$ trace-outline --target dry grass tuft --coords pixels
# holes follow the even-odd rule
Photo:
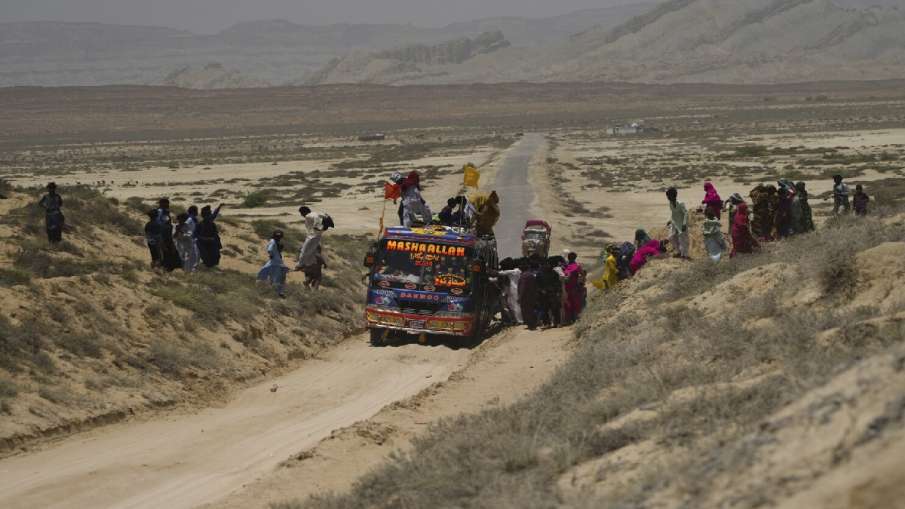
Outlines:
[[[325,495],[275,508],[457,507],[554,507],[563,503],[556,482],[572,467],[633,443],[649,440],[690,451],[693,458],[705,458],[710,443],[731,441],[756,428],[762,419],[858,359],[902,340],[897,327],[871,327],[867,322],[879,312],[872,308],[848,308],[839,304],[856,286],[857,272],[851,264],[853,254],[884,242],[905,239],[901,229],[886,226],[877,218],[861,220],[845,219],[819,232],[772,246],[761,255],[742,257],[717,265],[702,261],[673,271],[658,297],[639,303],[633,292],[656,283],[641,279],[595,298],[577,331],[582,342],[577,353],[536,393],[514,405],[442,421],[414,443],[413,451],[393,454],[388,464],[359,480],[349,495]],[[749,300],[743,287],[719,315],[708,315],[684,303],[739,274],[779,261],[793,265],[796,278],[771,287],[766,294]],[[667,481],[652,465],[641,481],[598,501],[587,500],[588,506],[644,507],[656,487],[671,483],[695,485],[683,472],[696,472],[692,465],[674,472]],[[824,292],[817,304],[798,308],[788,303],[791,296],[812,283]],[[608,425],[638,409],[654,409],[650,418],[615,426]],[[829,344],[818,342],[824,333],[838,329],[840,339]],[[749,320],[768,319],[777,326],[748,326]],[[690,506],[696,506],[696,494],[690,494]]]
[[[367,247],[365,238],[329,234],[324,249],[330,267],[321,291],[305,291],[298,275],[291,275],[286,299],[279,299],[271,287],[257,284],[255,274],[224,269],[185,274],[180,271],[165,274],[148,269],[145,250],[109,253],[97,241],[127,235],[135,239],[143,231],[132,209],[145,209],[140,199],[121,205],[85,188],[68,188],[64,189],[65,211],[71,229],[63,243],[49,247],[44,237],[43,213],[31,204],[3,216],[11,263],[0,270],[0,293],[16,302],[10,313],[0,314],[0,413],[12,415],[0,428],[0,441],[11,444],[35,438],[51,427],[66,428],[105,413],[183,401],[199,404],[225,396],[233,386],[240,386],[273,369],[284,369],[298,361],[297,352],[313,352],[360,329],[361,324],[348,318],[361,315],[360,257]],[[224,238],[239,252],[248,252],[262,243],[250,232],[273,228],[274,222],[263,221],[254,225],[239,221],[227,221],[232,234]],[[42,397],[40,414],[24,416],[32,406],[18,402]],[[299,231],[283,226],[295,244],[303,238]],[[301,322],[314,316],[304,334],[295,333]],[[16,189],[17,193],[29,192],[36,203],[39,191]]]

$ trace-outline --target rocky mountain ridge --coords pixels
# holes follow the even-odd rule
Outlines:
[[[322,69],[334,59],[345,57],[351,53],[395,50],[417,45],[434,46],[465,39],[475,39],[488,32],[502,32],[511,44],[522,47],[542,47],[594,26],[614,26],[648,9],[650,4],[640,4],[593,9],[547,18],[499,17],[460,22],[437,28],[402,24],[338,24],[321,26],[297,24],[284,20],[265,20],[240,23],[215,34],[205,35],[167,28],[53,22],[0,23],[0,86],[39,86],[141,84],[161,84],[169,81],[170,75],[189,69],[200,70],[212,63],[221,65],[233,76],[229,81],[240,87],[249,82],[279,85],[303,83],[308,76]]]

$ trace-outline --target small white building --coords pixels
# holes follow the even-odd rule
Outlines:
[[[632,123],[619,126],[611,127],[609,131],[611,135],[615,136],[626,135],[631,135],[644,133],[646,129],[643,124],[637,122]]]

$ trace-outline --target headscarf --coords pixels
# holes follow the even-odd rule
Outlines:
[[[720,196],[717,192],[712,182],[704,182],[705,196],[703,203],[708,204],[723,204]]]
[[[734,204],[734,205],[738,205],[739,203],[743,203],[744,201],[743,197],[738,193],[734,193],[730,198],[730,202]]]
[[[416,171],[411,171],[408,175],[404,180],[402,184],[403,191],[404,190],[412,187],[416,187],[421,190],[420,181],[420,174]]]
[[[748,206],[745,202],[741,202],[737,206],[733,223],[733,228],[747,228],[749,224],[749,219]]]
[[[635,241],[638,246],[642,246],[646,244],[652,240],[645,230],[641,229],[637,229],[635,233]]]

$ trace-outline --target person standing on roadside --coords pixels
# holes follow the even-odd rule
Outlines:
[[[168,271],[172,271],[181,266],[182,262],[173,238],[173,227],[169,208],[170,203],[168,198],[161,198],[158,203],[159,207],[156,211],[156,219],[158,223],[161,239],[160,247],[161,251],[161,264],[164,269]]]
[[[321,283],[323,278],[323,269],[327,268],[326,262],[323,256],[321,246],[318,246],[317,252],[315,255],[315,263],[306,267],[304,270],[305,278],[304,286],[312,289],[319,289]]]
[[[210,206],[204,206],[201,210],[202,219],[196,230],[196,239],[200,257],[203,263],[206,267],[211,268],[218,266],[220,260],[222,245],[217,226],[215,221],[219,215],[222,205],[221,203],[216,210],[212,211]]]
[[[708,181],[704,183],[705,197],[702,203],[705,210],[705,213],[709,211],[714,215],[717,220],[721,219],[721,212],[724,204],[713,183]]]
[[[188,218],[186,222],[186,226],[187,232],[191,235],[192,245],[189,255],[188,263],[193,273],[196,270],[200,262],[200,256],[197,241],[197,228],[199,223],[197,206],[193,205],[187,209]]]
[[[537,330],[539,294],[538,288],[537,275],[540,268],[540,264],[536,258],[530,258],[521,273],[518,285],[519,302],[524,322],[529,330]]]
[[[802,181],[795,183],[796,191],[796,198],[798,201],[798,207],[800,210],[800,218],[797,227],[798,228],[797,233],[807,233],[815,230],[815,226],[813,220],[812,210],[808,200],[810,198],[806,188],[806,183]]]
[[[539,305],[542,325],[550,327],[560,327],[562,323],[562,301],[563,285],[559,274],[556,269],[558,266],[557,257],[552,257],[545,260],[537,275],[537,282],[539,298]]]
[[[177,216],[177,224],[175,228],[174,241],[176,248],[180,258],[182,269],[188,273],[194,272],[193,260],[195,247],[192,229],[189,223],[190,218],[187,213],[182,213]]]
[[[774,225],[777,237],[780,239],[786,239],[794,233],[793,220],[793,201],[794,197],[790,188],[785,185],[780,185],[778,189],[778,199],[774,219]]]
[[[499,283],[502,291],[503,303],[507,315],[508,321],[516,325],[523,323],[522,310],[519,303],[519,280],[522,272],[513,258],[506,258],[500,262],[500,270],[498,274]]]
[[[65,218],[61,210],[63,203],[62,197],[57,192],[57,188],[56,183],[52,182],[47,185],[47,192],[38,203],[45,211],[45,221],[46,231],[49,243],[54,244],[58,243],[62,241],[62,235],[65,222]]]
[[[257,277],[258,281],[265,281],[271,284],[276,291],[279,297],[285,298],[284,288],[288,269],[284,264],[282,255],[283,247],[283,234],[282,230],[275,230],[266,248],[269,259],[259,272]]]
[[[758,242],[752,233],[751,229],[747,204],[743,202],[737,206],[735,217],[733,218],[732,237],[732,248],[730,257],[734,257],[740,253],[750,253],[759,248]]]
[[[606,290],[614,288],[620,279],[618,262],[619,252],[619,247],[615,244],[608,244],[602,254],[604,261],[604,270],[600,278],[592,281],[592,283],[598,290]]]
[[[753,215],[753,222],[751,226],[752,233],[760,240],[766,242],[773,240],[773,230],[776,208],[775,204],[776,190],[775,186],[769,185],[759,184],[750,192],[750,197],[752,201]]]
[[[145,225],[144,229],[146,242],[151,256],[151,265],[152,269],[161,266],[162,262],[161,244],[162,238],[160,224],[157,220],[157,210],[150,210],[148,213],[149,220]]]
[[[301,206],[298,211],[304,220],[307,234],[304,242],[300,250],[298,260],[296,266],[296,270],[303,270],[307,267],[315,264],[318,248],[321,244],[321,238],[324,232],[330,226],[325,224],[325,220],[328,216],[318,212],[314,212],[308,206]]]
[[[731,237],[733,222],[734,224],[734,216],[737,208],[740,203],[744,203],[743,197],[738,193],[734,193],[729,199],[726,203],[726,207],[728,212],[728,223],[727,236]]]
[[[835,175],[833,178],[834,182],[833,193],[834,202],[833,215],[839,215],[841,209],[846,214],[850,213],[851,207],[849,200],[849,187],[845,184],[841,175]]]
[[[586,274],[581,264],[577,262],[577,254],[571,251],[567,256],[568,262],[564,269],[566,280],[565,284],[566,298],[566,312],[565,323],[572,323],[576,322],[583,311],[586,292],[585,284],[586,280]]]
[[[687,208],[683,202],[678,201],[678,192],[676,188],[672,187],[666,191],[671,213],[670,230],[670,242],[674,247],[676,251],[676,257],[688,260],[689,240],[688,226],[689,218]]]
[[[868,213],[868,207],[870,200],[869,196],[865,193],[862,184],[857,184],[853,198],[853,203],[854,213],[858,216],[866,216]]]
[[[722,230],[722,224],[719,218],[715,217],[713,209],[707,209],[705,212],[705,219],[702,225],[702,230],[705,249],[710,259],[715,263],[720,261],[722,254],[727,248],[724,236]]]

